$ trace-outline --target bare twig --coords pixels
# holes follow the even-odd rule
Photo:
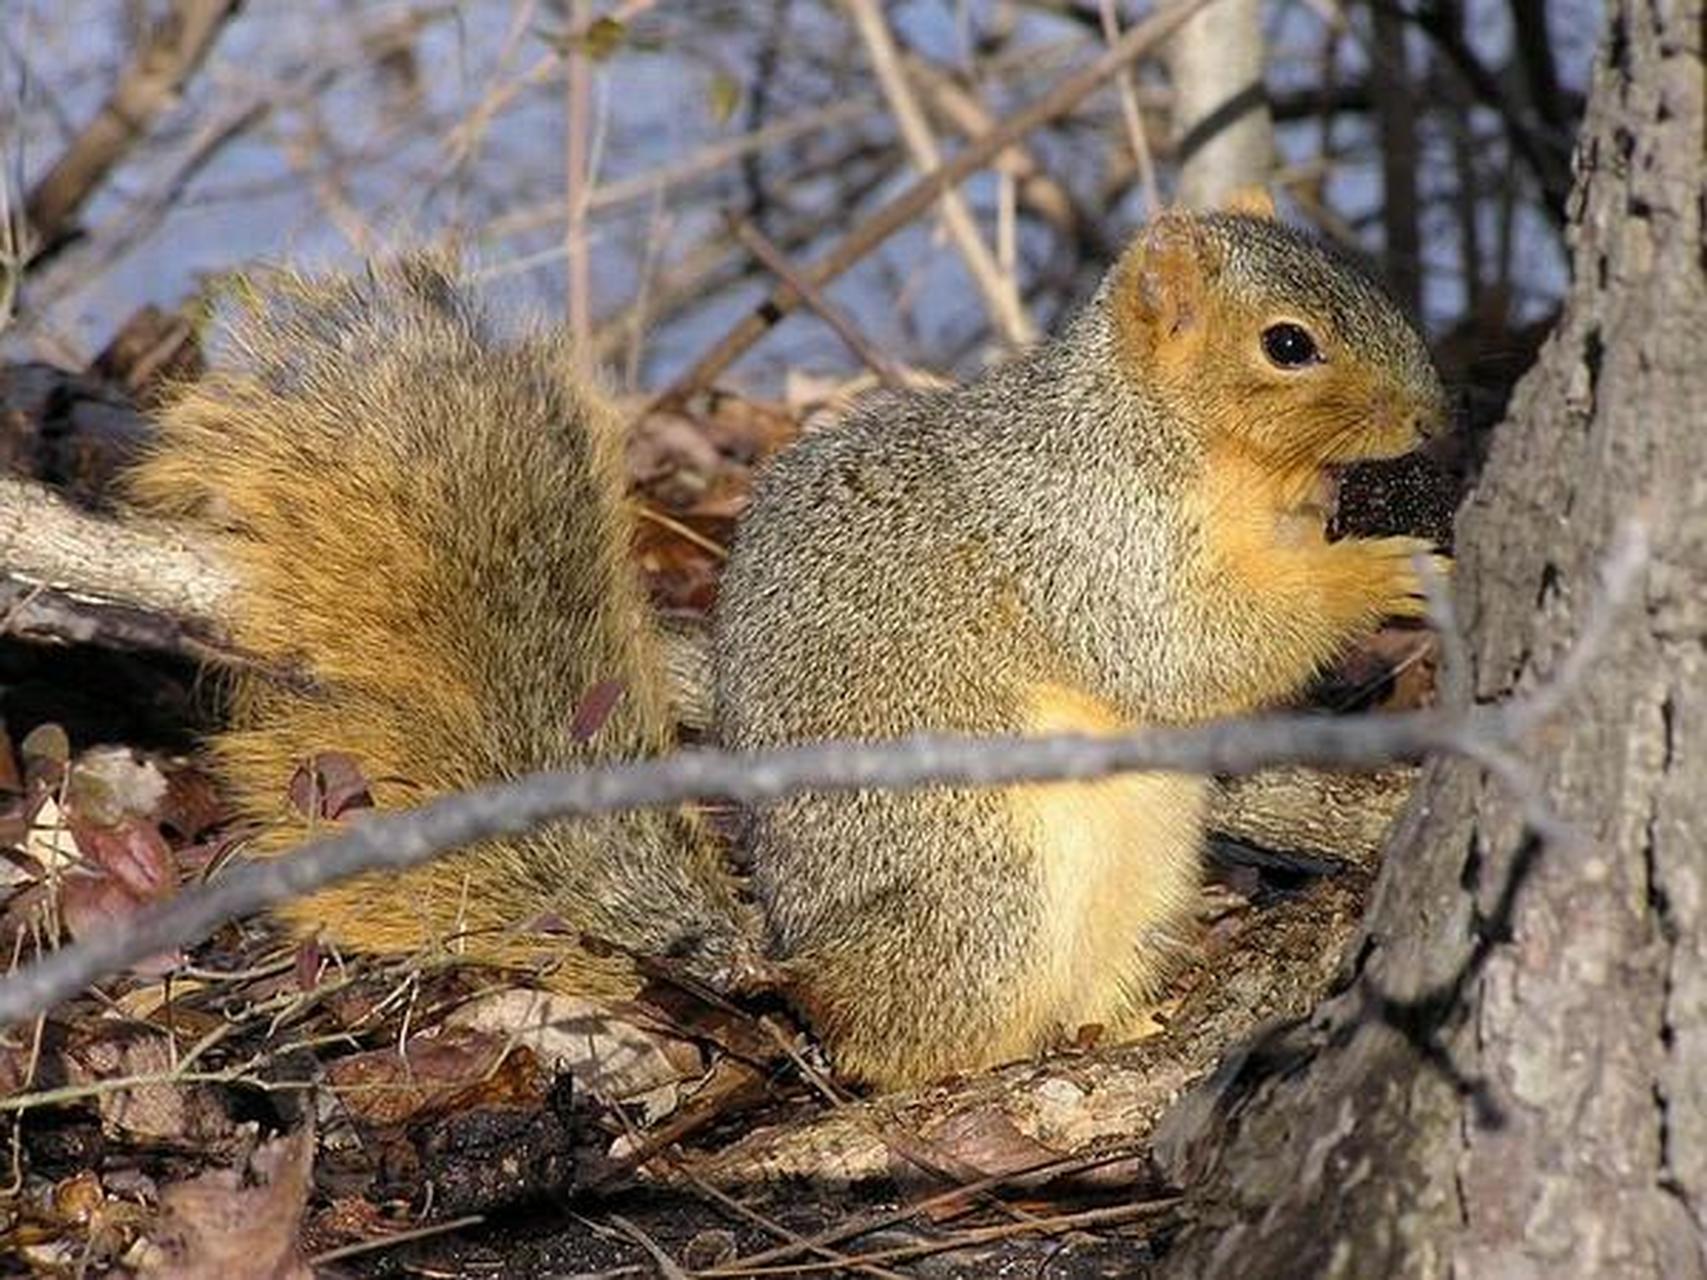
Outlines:
[[[734,238],[774,275],[798,291],[806,306],[818,315],[885,386],[897,388],[905,386],[905,380],[898,368],[863,335],[852,321],[790,263],[786,256],[746,219],[730,213],[726,222]]]
[[[567,264],[567,314],[570,332],[581,335],[589,331],[591,317],[589,245],[586,230],[589,191],[593,184],[590,137],[592,128],[590,105],[593,68],[583,46],[577,41],[566,52],[565,248]],[[590,0],[572,0],[571,15],[575,29],[585,29],[590,18]]]
[[[688,1275],[653,1238],[630,1220],[616,1213],[610,1213],[607,1218],[623,1234],[643,1249],[654,1262],[661,1280],[691,1280]]]
[[[134,917],[129,926],[67,947],[0,981],[0,1025],[30,1017],[108,973],[207,936],[218,924],[281,904],[360,873],[412,867],[448,850],[490,838],[520,835],[555,820],[623,809],[671,806],[711,795],[758,805],[804,790],[912,788],[933,784],[986,785],[1092,778],[1136,770],[1235,775],[1278,764],[1366,767],[1416,759],[1443,750],[1485,761],[1509,754],[1519,738],[1560,705],[1587,672],[1647,561],[1647,525],[1633,520],[1621,530],[1603,576],[1603,596],[1590,605],[1580,638],[1557,669],[1561,681],[1495,705],[1330,719],[1297,715],[1232,720],[1104,737],[1078,735],[982,739],[927,734],[883,742],[829,742],[751,753],[688,751],[658,759],[572,771],[551,771],[446,796],[409,811],[366,815],[339,834],[311,841],[289,856],[256,861]]]
[[[873,69],[916,170],[927,175],[941,167],[941,155],[925,115],[902,68],[900,56],[886,18],[876,0],[842,0],[864,44]],[[943,226],[965,264],[999,333],[1010,347],[1035,341],[1036,329],[1021,305],[1015,280],[1004,273],[981,236],[967,202],[957,189],[943,192],[940,203]]]
[[[928,1214],[935,1220],[976,1203],[982,1197],[1006,1187],[1036,1180],[1048,1180],[1089,1173],[1119,1162],[1133,1159],[1141,1149],[1128,1146],[1084,1156],[1056,1156],[1014,1169],[998,1172],[903,1205],[843,1222],[816,1235],[737,1259],[725,1265],[749,1271],[825,1249]]]
[[[1153,157],[1144,125],[1130,68],[1123,68],[1116,78],[1123,116],[1138,172],[1146,210],[1154,214],[1161,209],[1161,196]],[[1120,25],[1115,0],[1100,0],[1099,15],[1105,40],[1112,45],[1119,39]]]
[[[846,1263],[810,1262],[752,1267],[731,1265],[709,1269],[701,1274],[712,1277],[805,1275],[855,1264],[868,1264],[908,1260],[1023,1235],[1051,1236],[1098,1226],[1115,1224],[1161,1213],[1180,1203],[1180,1196],[1167,1196],[1149,1200],[1112,1205],[1044,1218],[1035,1218],[992,1226],[967,1229],[947,1237],[860,1254],[847,1255]]]
[[[1072,193],[1043,167],[1030,147],[1014,145],[996,157],[993,166],[1001,173],[1010,174],[1017,184],[1020,203],[1061,233],[1086,243],[1088,257],[1099,258],[1109,256],[1099,237],[1099,229],[1087,219]],[[974,139],[996,127],[997,122],[980,97],[930,61],[914,53],[903,54],[903,63],[911,79],[916,80],[926,93],[932,110],[961,135]]]
[[[989,163],[1019,139],[1071,109],[1120,70],[1161,43],[1177,26],[1215,0],[1178,0],[1131,29],[1091,65],[1067,77],[1047,93],[968,145],[936,170],[922,178],[859,224],[824,258],[804,271],[805,278],[819,288],[844,272],[927,209],[946,192]],[[660,395],[656,403],[673,403],[710,383],[782,319],[804,302],[793,288],[782,283]]]
[[[672,164],[600,183],[585,194],[588,214],[601,213],[629,204],[651,199],[713,176],[741,159],[795,139],[829,131],[853,123],[872,113],[876,103],[870,98],[836,102],[736,137],[719,140]],[[565,216],[565,204],[556,200],[511,210],[493,218],[481,228],[482,235],[496,240],[521,234],[561,221]]]
[[[479,1225],[486,1221],[482,1215],[475,1214],[432,1223],[419,1227],[345,1245],[320,1252],[308,1260],[310,1267],[322,1267],[334,1262],[372,1253]]]
[[[38,251],[63,237],[72,218],[136,142],[146,135],[154,120],[177,101],[180,90],[201,64],[226,23],[239,7],[237,0],[177,0],[149,33],[96,116],[30,190],[24,210]]]

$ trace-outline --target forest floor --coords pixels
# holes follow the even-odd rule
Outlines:
[[[265,920],[231,922],[189,953],[161,956],[0,1037],[0,1274],[222,1276],[870,1275],[1089,1276],[1133,1274],[1166,1239],[1173,1194],[1150,1171],[1147,1127],[1228,1045],[1268,1019],[1299,1016],[1331,981],[1373,873],[1367,861],[1222,841],[1205,895],[1201,952],[1157,1014],[1154,1036],[1132,1047],[1085,1043],[1054,1057],[895,1099],[865,1099],[840,1084],[783,1007],[724,1007],[674,987],[665,969],[646,1000],[618,1016],[533,995],[512,976],[461,968],[445,957],[374,960],[283,936]],[[219,687],[180,657],[113,643],[51,644],[0,637],[0,930],[15,966],[40,950],[109,929],[239,857],[246,838],[194,748],[221,713]],[[643,515],[637,556],[660,607],[679,619],[705,619],[754,468],[835,398],[807,388],[785,405],[708,395],[686,413],[646,417],[630,439],[629,464]],[[99,510],[111,505],[117,471],[147,430],[134,407],[152,402],[161,372],[194,373],[193,353],[136,371],[119,353],[84,375],[24,365],[0,370],[0,459]],[[1432,665],[1415,631],[1394,630],[1352,656],[1312,696],[1325,711],[1415,705],[1429,697]],[[1439,479],[1400,467],[1348,482],[1344,521],[1444,534],[1454,497]],[[302,784],[321,804],[337,781],[313,775]],[[363,804],[359,784],[339,797],[340,809]]]

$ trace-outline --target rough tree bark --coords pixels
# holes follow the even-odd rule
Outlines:
[[[1707,1277],[1707,803],[1707,294],[1704,0],[1617,1],[1599,58],[1571,205],[1574,281],[1560,325],[1516,397],[1477,493],[1460,519],[1460,609],[1470,630],[1476,693],[1492,698],[1545,675],[1595,604],[1594,567],[1620,517],[1646,512],[1654,535],[1643,608],[1620,621],[1612,651],[1571,712],[1528,751],[1540,798],[1586,837],[1577,844],[1540,843],[1526,827],[1523,803],[1474,768],[1448,761],[1432,768],[1395,840],[1342,989],[1305,1022],[1254,1046],[1172,1116],[1157,1140],[1172,1175],[1190,1189],[1191,1219],[1163,1274],[1204,1276]]]

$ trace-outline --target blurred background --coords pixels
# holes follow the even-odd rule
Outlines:
[[[190,316],[218,274],[255,258],[334,265],[421,241],[456,245],[492,290],[520,310],[573,319],[619,388],[657,388],[680,376],[776,283],[778,268],[817,261],[923,172],[1091,64],[1155,7],[1130,0],[614,0],[249,0],[0,0],[0,196],[5,212],[2,355],[82,369],[143,304]],[[882,360],[959,374],[1057,324],[1158,201],[1203,202],[1242,180],[1268,181],[1290,215],[1367,252],[1436,339],[1449,377],[1497,396],[1503,376],[1476,363],[1530,351],[1562,288],[1561,213],[1601,15],[1595,0],[1218,0],[1183,34],[1148,51],[965,183],[963,204],[920,215],[824,288],[824,307],[790,318],[736,363],[725,378],[753,394],[777,395],[791,376],[837,377]],[[832,307],[855,335],[852,343],[823,318]]]

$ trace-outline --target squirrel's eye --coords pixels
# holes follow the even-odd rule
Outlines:
[[[1264,330],[1261,336],[1263,350],[1270,361],[1280,368],[1297,368],[1321,361],[1321,356],[1313,337],[1302,327],[1293,323],[1278,323]]]

